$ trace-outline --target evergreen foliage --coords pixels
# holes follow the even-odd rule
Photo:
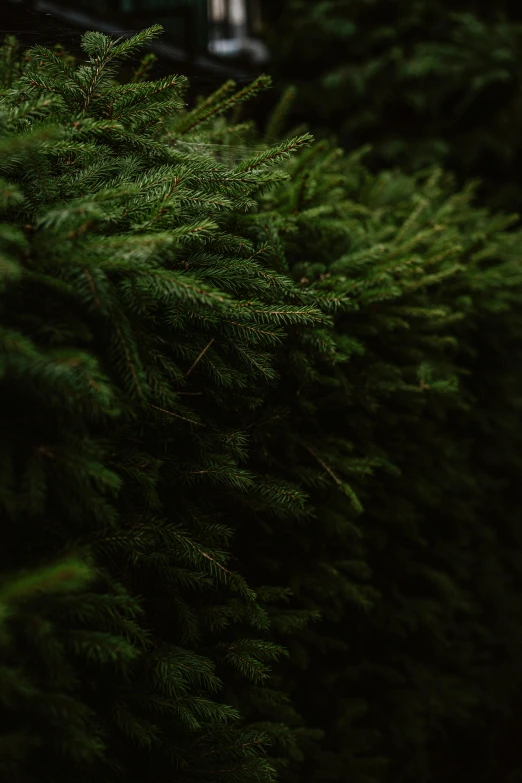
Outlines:
[[[300,657],[304,670],[293,689],[308,724],[319,725],[327,733],[316,766],[315,779],[460,781],[463,767],[469,779],[492,781],[511,771],[499,742],[517,715],[520,687],[520,513],[513,498],[521,465],[519,372],[512,359],[520,349],[520,233],[503,233],[512,221],[468,207],[470,192],[455,193],[440,172],[408,179],[397,174],[368,175],[355,159],[336,164],[334,149],[292,163],[291,186],[271,201],[268,209],[279,222],[286,211],[288,232],[283,255],[296,280],[341,302],[334,335],[338,350],[334,372],[321,363],[313,383],[304,383],[300,350],[286,359],[286,383],[274,404],[291,414],[259,437],[272,443],[270,462],[309,490],[317,515],[317,524],[293,536],[292,554],[280,559],[282,573],[308,608],[319,608],[328,622],[313,639],[307,629]],[[390,766],[378,774],[379,759],[390,760]]]
[[[247,783],[252,781],[394,783],[520,780],[517,727],[522,681],[521,513],[515,501],[520,470],[520,372],[515,361],[522,339],[521,231],[512,229],[517,216],[494,215],[474,205],[474,185],[461,189],[439,168],[413,175],[366,170],[364,149],[351,155],[302,133],[271,146],[237,115],[241,103],[269,85],[265,76],[240,91],[230,82],[186,111],[182,76],[144,82],[142,66],[129,84],[117,84],[115,67],[159,31],[154,28],[122,43],[93,32],[84,37],[85,64],[37,47],[21,57],[10,40],[2,51],[0,111],[2,460],[0,501],[6,541],[0,563],[0,671],[1,697],[0,769],[13,783],[55,780]],[[292,96],[284,95],[264,135],[277,136]]]
[[[335,329],[312,329],[303,341],[287,340],[279,358],[280,380],[251,431],[252,460],[257,472],[305,488],[310,502],[301,513],[271,522],[265,508],[254,517],[246,536],[239,529],[235,543],[246,573],[272,585],[290,585],[289,609],[322,616],[322,622],[288,628],[286,612],[272,612],[272,626],[290,650],[289,662],[277,670],[300,717],[283,713],[299,727],[293,761],[282,776],[282,780],[381,781],[446,781],[477,780],[517,779],[522,772],[511,737],[520,705],[521,671],[520,511],[514,499],[520,468],[520,374],[515,361],[522,335],[521,304],[520,230],[512,230],[518,216],[493,215],[474,206],[475,183],[459,191],[450,176],[437,169],[411,176],[386,171],[374,176],[362,165],[367,149],[347,156],[324,141],[286,163],[289,181],[259,197],[260,211],[240,220],[248,236],[271,244],[275,269],[291,276],[303,292],[335,317]],[[272,119],[274,127],[292,96],[284,96]],[[218,154],[219,145],[208,145],[209,154]]]
[[[58,601],[39,599],[47,607],[41,617],[31,603],[20,608],[21,635],[14,633],[5,660],[8,689],[1,762],[10,780],[149,780],[232,781],[272,780],[272,768],[260,751],[266,737],[260,729],[238,723],[239,714],[220,699],[221,677],[235,673],[242,687],[265,680],[268,665],[282,650],[262,635],[267,619],[255,592],[229,562],[230,510],[239,494],[253,491],[254,479],[244,467],[245,437],[237,428],[238,415],[257,409],[262,386],[272,383],[276,373],[270,354],[288,325],[322,323],[326,317],[312,304],[301,301],[291,282],[254,261],[264,251],[233,231],[234,214],[253,208],[252,192],[281,176],[270,171],[276,162],[309,141],[307,136],[283,143],[266,155],[232,168],[175,145],[175,139],[209,115],[216,115],[264,87],[266,80],[191,113],[181,114],[184,78],[116,84],[116,66],[159,31],[152,28],[127,41],[114,41],[96,32],[83,37],[86,62],[77,66],[58,54],[37,47],[19,61],[12,40],[3,49],[1,112],[2,280],[2,517],[8,536],[2,557],[2,574],[44,568],[57,559],[75,556],[92,558],[93,582]],[[25,657],[23,638],[36,623],[41,625],[27,653],[28,680],[10,674],[16,661]],[[55,703],[47,697],[56,688]]]
[[[326,135],[336,134],[344,146],[353,149],[368,143],[373,144],[372,170],[376,171],[394,164],[412,173],[435,162],[457,172],[461,184],[470,177],[485,180],[482,195],[496,208],[522,210],[522,187],[519,174],[521,157],[522,113],[521,71],[522,7],[514,0],[486,3],[481,0],[456,0],[450,4],[436,0],[295,0],[285,3],[265,0],[263,7],[274,72],[281,81],[297,86],[298,97],[294,113],[295,122],[311,123],[313,132]]]

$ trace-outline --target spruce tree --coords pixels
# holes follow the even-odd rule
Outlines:
[[[91,581],[56,598],[42,589],[36,602],[23,603],[7,633],[3,661],[1,770],[10,781],[87,780],[269,781],[273,768],[264,755],[267,734],[245,721],[221,696],[221,678],[235,676],[243,689],[266,680],[269,664],[283,652],[265,634],[268,621],[258,596],[228,560],[232,528],[227,514],[244,492],[264,494],[244,466],[245,434],[237,427],[238,418],[251,416],[276,373],[270,354],[288,326],[326,320],[313,303],[300,304],[291,281],[272,272],[263,261],[264,250],[234,231],[234,214],[254,208],[253,191],[279,178],[270,168],[309,139],[303,135],[235,168],[176,144],[206,117],[225,111],[266,86],[266,79],[184,112],[184,77],[117,84],[117,67],[160,31],[154,27],[128,40],[114,40],[93,31],[82,38],[85,61],[76,65],[63,55],[37,46],[19,58],[14,41],[8,40],[2,52],[1,130],[2,356],[2,462],[0,498],[6,540],[0,570],[8,585],[70,557],[89,563]],[[273,495],[272,505],[289,501]]]
[[[116,66],[158,31],[154,28],[122,43],[92,32],[82,39],[87,61],[77,66],[62,53],[36,48],[19,58],[11,41],[3,48],[1,98],[1,295],[3,428],[0,500],[7,543],[0,563],[0,664],[2,719],[0,770],[11,780],[248,781],[399,783],[517,780],[522,772],[515,748],[521,671],[520,513],[515,502],[520,465],[520,372],[515,361],[522,335],[521,235],[514,216],[496,215],[474,206],[474,185],[459,189],[443,171],[369,173],[362,150],[351,154],[301,133],[272,145],[292,96],[286,95],[261,135],[238,115],[243,101],[268,85],[265,77],[239,90],[230,82],[186,111],[182,76],[144,82],[145,62],[126,85],[116,82]]]
[[[334,331],[315,329],[286,341],[279,359],[281,380],[251,432],[253,468],[264,476],[281,477],[307,491],[309,502],[300,515],[271,523],[264,512],[252,518],[256,525],[235,538],[245,572],[273,585],[290,586],[289,609],[322,616],[321,621],[289,633],[284,612],[274,609],[271,623],[290,651],[290,660],[275,671],[291,692],[298,744],[283,780],[379,781],[462,780],[494,781],[500,776],[514,781],[521,771],[510,738],[521,682],[520,654],[519,511],[513,498],[520,466],[520,373],[513,358],[520,349],[521,232],[512,230],[517,215],[494,215],[474,205],[476,184],[459,191],[450,176],[436,169],[413,177],[386,171],[373,176],[362,163],[366,149],[346,157],[341,150],[321,142],[287,163],[289,180],[260,197],[260,212],[241,219],[247,233],[271,244],[275,268],[292,276],[303,292],[334,316]],[[290,94],[276,111],[270,127],[276,127]]]
[[[292,185],[271,207],[279,222],[285,210],[295,233],[289,233],[284,254],[297,282],[348,299],[336,321],[337,372],[322,373],[297,410],[291,401],[305,394],[298,373],[299,353],[287,379],[287,407],[295,417],[274,431],[273,459],[306,481],[319,517],[288,575],[308,606],[320,607],[327,620],[312,640],[313,628],[305,632],[308,666],[293,692],[308,721],[316,721],[326,733],[315,775],[341,781],[349,769],[353,780],[379,780],[378,759],[389,760],[385,781],[460,780],[464,768],[473,779],[494,780],[505,763],[502,750],[485,740],[488,725],[501,724],[505,733],[516,713],[520,683],[520,589],[517,578],[519,513],[505,489],[515,485],[519,464],[520,401],[516,392],[518,371],[512,360],[520,343],[520,234],[501,233],[517,218],[493,217],[467,205],[472,192],[452,195],[451,184],[436,174],[411,179],[384,173],[374,178],[359,170],[356,162],[335,166],[335,150],[317,151],[315,162],[305,154],[292,168]],[[495,355],[495,396],[491,394],[491,357]],[[310,683],[321,668],[324,673],[310,695]]]

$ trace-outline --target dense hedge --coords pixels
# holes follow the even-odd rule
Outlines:
[[[282,381],[260,425],[255,454],[264,455],[265,468],[307,487],[315,510],[315,522],[287,527],[274,526],[267,540],[265,520],[260,520],[259,541],[252,550],[276,581],[289,583],[307,608],[319,610],[326,620],[290,642],[295,660],[285,676],[308,725],[321,727],[326,735],[307,769],[312,780],[491,781],[520,773],[514,739],[520,702],[520,510],[515,499],[521,466],[519,353],[522,334],[520,232],[504,232],[511,219],[492,216],[472,204],[472,187],[459,192],[441,171],[410,178],[396,173],[368,174],[357,155],[344,159],[341,151],[318,145],[288,165],[292,184],[265,196],[261,215],[250,218],[258,230],[278,233],[277,260],[304,288],[344,299],[333,333],[338,350],[334,366],[315,360],[316,374],[306,373],[301,347],[289,350],[283,361]]]
[[[100,780],[248,783],[254,780],[387,782],[520,780],[517,738],[522,646],[520,512],[515,501],[520,464],[520,373],[516,360],[522,336],[521,232],[508,229],[516,220],[474,207],[472,186],[460,191],[440,169],[410,177],[396,172],[368,173],[362,151],[351,155],[304,135],[267,149],[252,128],[227,120],[241,102],[267,85],[263,78],[242,91],[229,84],[187,112],[182,77],[117,84],[114,63],[133,56],[154,30],[122,43],[92,32],[84,37],[85,65],[37,47],[20,61],[11,40],[3,48],[0,114],[1,272],[1,445],[0,504],[5,540],[0,563],[0,772],[11,781]]]

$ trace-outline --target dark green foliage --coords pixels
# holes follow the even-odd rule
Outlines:
[[[234,781],[271,780],[273,770],[259,750],[266,735],[256,727],[238,726],[238,712],[222,702],[220,676],[235,676],[243,689],[266,678],[265,669],[282,651],[262,634],[268,620],[255,593],[229,563],[230,510],[243,492],[255,492],[255,478],[244,468],[245,439],[236,422],[259,406],[260,390],[277,376],[270,354],[281,339],[286,325],[325,322],[322,312],[301,298],[294,285],[256,260],[264,251],[234,232],[232,215],[255,206],[251,192],[279,177],[269,167],[309,140],[306,136],[278,146],[266,157],[231,168],[176,145],[176,141],[206,108],[181,117],[183,77],[119,85],[114,80],[116,65],[158,32],[154,28],[129,41],[115,42],[95,32],[82,39],[87,61],[77,67],[59,54],[36,47],[20,65],[10,40],[4,50],[0,153],[2,217],[1,375],[2,379],[1,514],[6,533],[0,569],[6,576],[74,554],[92,560],[93,581],[55,604],[44,596],[21,613],[3,674],[9,681],[0,760],[2,776],[14,781],[83,780],[147,780]],[[214,116],[266,85],[262,78],[249,90],[225,98],[211,112]],[[11,674],[12,666],[27,654],[28,682]],[[26,636],[31,635],[31,649],[23,653]]]
[[[322,623],[289,628],[284,612],[272,612],[272,625],[291,652],[288,664],[278,671],[301,718],[282,713],[301,727],[293,759],[306,759],[306,779],[360,782],[462,780],[516,780],[522,771],[509,733],[518,713],[521,675],[520,511],[514,498],[521,467],[519,370],[515,360],[522,339],[520,232],[507,231],[517,217],[492,216],[472,205],[474,186],[458,192],[450,177],[437,170],[413,177],[387,172],[373,177],[362,164],[361,152],[345,159],[341,151],[322,143],[288,163],[289,182],[259,198],[261,211],[242,220],[245,232],[272,245],[274,265],[335,318],[335,330],[311,330],[303,341],[288,340],[279,360],[281,380],[251,432],[253,461],[258,472],[305,488],[311,501],[306,513],[271,522],[265,508],[255,516],[246,536],[239,531],[236,541],[245,572],[273,585],[287,584],[294,593],[288,608],[323,617]],[[302,781],[304,769],[291,763],[282,780]]]
[[[5,541],[0,566],[1,773],[15,783],[53,780],[218,783],[265,781],[352,783],[517,782],[522,774],[517,748],[522,670],[521,520],[519,507],[521,378],[516,360],[522,340],[522,236],[515,219],[474,207],[472,185],[461,190],[438,168],[412,176],[395,172],[370,173],[363,164],[365,149],[345,158],[341,150],[303,135],[266,148],[249,124],[236,122],[239,104],[268,85],[265,77],[239,92],[231,82],[186,113],[182,77],[117,84],[115,65],[157,31],[151,30],[124,44],[93,33],[83,39],[88,62],[77,67],[62,55],[36,48],[19,63],[10,41],[5,48],[0,108],[2,393],[0,499]],[[290,96],[284,96],[264,135],[278,135]]]
[[[457,0],[451,3],[435,0],[295,0],[285,3],[266,0],[263,8],[273,61],[272,69],[279,79],[298,86],[294,118],[310,124],[314,132],[336,135],[350,150],[368,142],[374,147],[371,163],[374,171],[393,163],[415,174],[423,166],[436,162],[456,171],[461,182],[471,177],[484,179],[483,197],[506,210],[522,210],[522,190],[519,172],[521,164],[522,106],[521,76],[522,6],[513,0],[486,3],[481,0]]]
[[[335,238],[344,230],[345,243],[333,262],[321,256],[321,249],[332,244],[323,233],[308,232],[306,210],[326,201],[318,173],[310,173],[304,186],[299,250],[289,242],[288,255],[297,279],[302,275],[321,289],[352,297],[346,313],[338,322],[338,343],[350,359],[334,387],[311,395],[317,407],[307,426],[285,427],[304,436],[339,481],[349,481],[364,509],[358,523],[368,568],[347,564],[350,581],[371,574],[371,587],[380,594],[368,619],[356,609],[361,599],[346,589],[345,610],[334,627],[335,648],[327,674],[317,691],[318,707],[327,717],[328,749],[335,751],[333,778],[340,780],[348,767],[363,781],[379,756],[391,759],[386,780],[461,780],[462,770],[476,764],[469,778],[494,781],[505,763],[502,751],[486,741],[487,727],[497,722],[497,710],[517,709],[517,701],[506,697],[504,676],[516,693],[520,686],[520,588],[513,589],[519,567],[508,562],[521,545],[510,540],[508,556],[504,537],[516,538],[520,515],[504,487],[520,470],[520,398],[513,359],[520,341],[520,237],[497,234],[510,221],[494,219],[468,206],[466,194],[454,196],[439,174],[411,179],[385,174],[372,178],[352,164],[329,172],[346,176],[343,192],[331,183],[330,230]],[[311,544],[303,573],[308,581],[327,530],[331,529],[330,562],[342,574],[342,561],[353,557],[355,546],[341,546],[340,534],[348,541],[355,514],[334,515],[329,492],[321,504],[320,540]],[[496,400],[490,393],[492,356],[502,357],[495,372]],[[481,456],[501,453],[502,464],[494,468]],[[319,767],[332,771],[332,761],[327,758]],[[363,476],[373,468],[376,477],[366,482]],[[295,197],[301,183],[293,176]],[[501,721],[505,732],[513,718]],[[503,421],[493,411],[503,410]]]

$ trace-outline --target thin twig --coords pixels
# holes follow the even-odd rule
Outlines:
[[[305,443],[301,441],[299,441],[304,448],[311,454],[324,469],[340,487],[344,483],[339,479],[322,459],[314,452],[312,448]]]
[[[102,303],[97,291],[95,284],[89,269],[85,268],[84,272],[88,280],[90,288],[97,306],[101,311],[102,307]]]
[[[214,342],[215,338],[212,338],[205,348],[202,350],[187,372],[186,372],[184,377],[187,378],[204,355]]]
[[[198,422],[174,413],[172,412],[151,404],[151,407],[170,416],[180,419],[199,426],[205,426],[200,422]]]

